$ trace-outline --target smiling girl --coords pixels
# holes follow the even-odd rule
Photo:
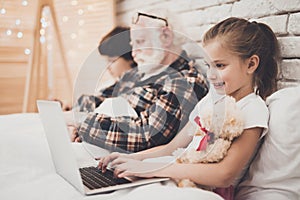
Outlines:
[[[237,105],[241,110],[244,116],[245,121],[243,134],[233,142],[225,158],[221,161],[217,163],[203,164],[191,164],[173,163],[159,167],[158,163],[140,162],[147,158],[151,158],[169,155],[175,150],[180,147],[187,147],[192,140],[190,134],[191,130],[196,130],[197,126],[194,120],[205,107],[214,105],[214,101],[210,93],[198,103],[190,115],[190,121],[184,128],[169,144],[133,154],[127,154],[113,153],[106,157],[101,158],[98,166],[104,170],[110,161],[115,170],[115,173],[120,177],[129,176],[152,177],[169,177],[173,179],[189,179],[198,184],[215,187],[218,188],[214,191],[226,199],[233,199],[233,195],[234,189],[239,183],[255,154],[267,129],[269,113],[264,101],[264,99],[276,90],[277,65],[280,56],[278,42],[272,30],[266,25],[262,23],[250,22],[244,19],[236,18],[231,17],[219,23],[206,32],[203,39],[203,47],[207,57],[206,61],[209,67],[207,76],[211,84],[211,90],[215,90],[216,94],[232,96],[237,101]]]

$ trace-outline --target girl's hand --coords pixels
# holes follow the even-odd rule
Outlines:
[[[96,158],[96,160],[99,160],[98,167],[98,168],[102,170],[103,174],[105,172],[107,167],[109,163],[114,161],[116,159],[120,157],[124,157],[125,158],[130,156],[127,154],[115,152],[114,152],[112,153],[107,156],[99,158]]]
[[[170,164],[168,163],[147,162],[128,158],[124,157],[120,157],[116,159],[111,163],[111,164],[114,169],[114,172],[115,176],[120,178],[128,176],[147,177],[145,178],[153,177],[157,177],[161,176],[159,172],[160,172],[160,170],[168,166]]]

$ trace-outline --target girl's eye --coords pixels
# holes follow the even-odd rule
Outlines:
[[[226,66],[223,64],[216,64],[215,66],[218,68],[224,68]]]

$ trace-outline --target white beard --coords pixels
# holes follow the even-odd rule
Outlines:
[[[144,73],[149,75],[155,73],[160,70],[162,66],[162,62],[165,57],[165,50],[160,39],[160,32],[157,31],[152,33],[152,46],[150,47],[145,47],[145,51],[147,48],[151,48],[152,50],[152,54],[150,55],[145,55],[142,48],[141,51],[139,54],[136,54],[135,58],[134,58],[138,65],[138,69],[140,73]]]
[[[147,55],[141,54],[137,55],[135,59],[138,65],[138,69],[140,73],[150,74],[161,68],[162,65],[161,64],[165,56],[164,54],[165,54],[164,50],[158,49],[154,49],[152,55]]]

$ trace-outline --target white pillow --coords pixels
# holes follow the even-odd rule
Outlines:
[[[270,112],[269,130],[265,137],[265,140],[257,156],[253,162],[250,169],[250,176],[246,184],[247,186],[251,186],[248,190],[248,196],[252,197],[246,199],[275,199],[272,197],[279,197],[276,199],[296,199],[300,199],[300,87],[282,89],[271,95],[267,100],[268,107]]]

